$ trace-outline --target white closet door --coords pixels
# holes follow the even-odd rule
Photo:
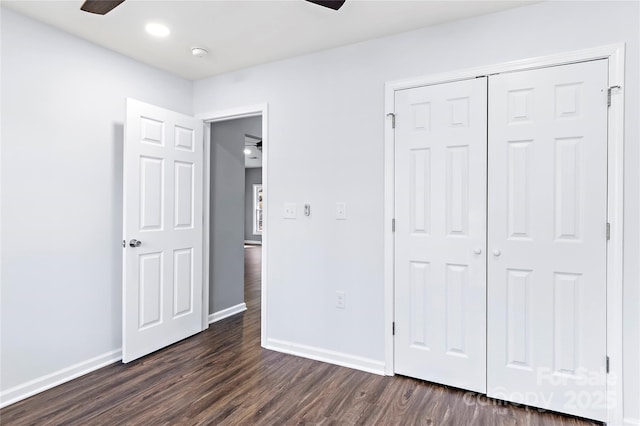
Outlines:
[[[396,232],[395,237],[395,372],[430,381],[485,393],[486,365],[485,331],[486,263],[485,251],[486,239],[486,77],[468,80],[398,91],[395,95],[396,128],[395,155]]]
[[[201,120],[127,98],[124,151],[124,229],[125,247],[123,251],[124,272],[123,287],[123,361],[128,362],[185,338],[202,330],[202,272],[203,252],[202,248],[203,176],[203,124]]]
[[[488,335],[487,394],[492,397],[599,420],[606,420],[606,302],[607,140],[607,60],[602,60],[491,76],[489,84],[488,233]]]

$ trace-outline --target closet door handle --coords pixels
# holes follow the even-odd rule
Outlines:
[[[476,248],[475,250],[474,248],[474,252],[476,255],[480,255],[482,253],[482,249],[480,248]]]
[[[501,251],[496,249],[492,251],[493,255],[497,257],[501,255]]]

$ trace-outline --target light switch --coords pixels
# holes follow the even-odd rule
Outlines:
[[[336,205],[336,219],[339,220],[346,220],[346,203],[344,202],[337,202]]]
[[[296,219],[296,212],[297,208],[296,207],[296,203],[289,202],[285,202],[284,205],[284,218],[287,219]]]

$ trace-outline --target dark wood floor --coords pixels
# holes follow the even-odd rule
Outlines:
[[[329,424],[352,425],[592,425],[583,420],[494,401],[476,394],[402,377],[384,377],[262,349],[260,343],[260,247],[246,248],[246,272],[245,295],[248,311],[216,323],[206,331],[127,365],[117,363],[0,410],[0,422],[4,425],[261,425]]]

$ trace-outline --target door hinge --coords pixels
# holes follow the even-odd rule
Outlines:
[[[395,232],[396,222],[395,218],[393,219],[392,220],[392,232]]]
[[[395,322],[392,322],[392,335],[395,335]]]
[[[609,356],[606,356],[606,373],[608,374],[610,371],[610,360]]]
[[[613,86],[612,86],[607,89],[607,106],[609,107],[611,106],[611,102],[612,90],[617,89],[621,89],[621,86],[617,85]]]
[[[387,116],[388,117],[390,116],[392,120],[392,128],[395,129],[396,125],[396,117],[395,113],[388,113]]]
[[[606,227],[606,240],[609,241],[611,237],[611,227],[609,222],[607,222]]]
[[[122,240],[122,247],[125,248],[126,248],[126,240]]]

